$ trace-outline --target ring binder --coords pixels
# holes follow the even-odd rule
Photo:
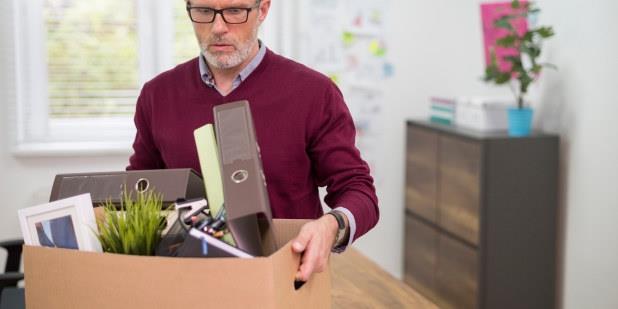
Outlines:
[[[276,248],[275,240],[271,231],[272,217],[266,183],[263,173],[262,164],[250,109],[249,102],[245,100],[214,106],[214,114],[217,143],[219,147],[219,158],[221,158],[221,171],[228,226],[239,248],[255,256],[264,256],[273,253]]]

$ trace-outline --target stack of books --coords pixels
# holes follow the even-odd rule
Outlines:
[[[455,121],[456,115],[456,109],[457,101],[454,99],[435,97],[430,97],[430,111],[429,115],[430,119],[430,122],[445,125],[453,125]]]

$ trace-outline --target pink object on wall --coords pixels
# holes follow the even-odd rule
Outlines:
[[[496,46],[496,40],[508,34],[508,30],[500,28],[496,28],[494,25],[494,21],[504,15],[511,13],[515,11],[511,6],[511,2],[489,3],[481,4],[481,12],[484,42],[485,62],[488,66],[491,62],[491,50],[495,50],[498,66],[501,71],[508,71],[512,65],[508,61],[504,61],[503,57],[511,55],[517,55],[519,54],[518,50],[511,48],[505,48]],[[520,36],[524,34],[528,30],[527,20],[524,18],[519,18],[511,21],[511,24]],[[525,5],[527,1],[520,1],[521,5]]]

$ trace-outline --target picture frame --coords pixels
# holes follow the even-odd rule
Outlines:
[[[97,236],[98,231],[92,202],[90,194],[86,193],[72,197],[44,204],[18,210],[18,214],[23,237],[25,245],[50,247],[54,248],[77,249],[83,251],[102,252],[102,248]]]

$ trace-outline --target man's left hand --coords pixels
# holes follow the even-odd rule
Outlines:
[[[325,215],[318,219],[307,223],[301,229],[300,234],[293,240],[292,247],[293,252],[302,253],[301,264],[296,276],[296,280],[301,281],[308,281],[313,272],[323,272],[326,268],[332,247],[333,246],[338,228],[337,220],[331,215]]]

